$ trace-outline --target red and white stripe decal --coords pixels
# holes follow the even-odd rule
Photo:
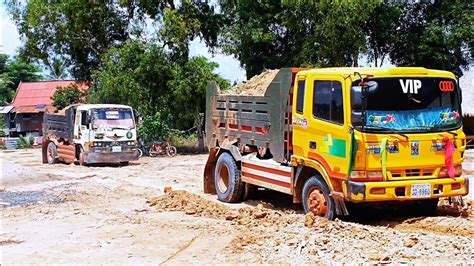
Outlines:
[[[276,165],[269,164],[246,159],[242,158],[242,181],[288,194],[292,194],[291,187],[291,182],[292,176],[291,171],[291,167]]]

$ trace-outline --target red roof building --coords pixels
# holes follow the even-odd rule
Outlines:
[[[18,87],[14,101],[9,105],[14,107],[13,112],[19,113],[30,112],[35,113],[42,112],[46,109],[52,109],[52,101],[51,99],[55,92],[58,87],[66,87],[74,83],[76,83],[81,90],[86,91],[89,87],[84,82],[78,83],[72,80],[67,80],[63,81],[51,81],[29,82],[21,82]]]
[[[9,126],[9,131],[10,135],[24,135],[28,133],[41,134],[44,111],[52,112],[56,109],[52,105],[52,98],[58,87],[66,87],[75,83],[83,91],[89,90],[89,86],[84,82],[79,82],[72,80],[63,80],[61,81],[51,81],[29,82],[21,82],[18,87],[14,100],[10,105],[11,109],[8,114]]]

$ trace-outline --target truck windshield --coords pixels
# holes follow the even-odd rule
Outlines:
[[[352,111],[353,125],[360,130],[366,131],[427,132],[446,131],[455,129],[460,127],[461,123],[460,110],[460,104],[458,96],[458,91],[455,80],[444,78],[399,77],[401,78],[375,78],[369,79],[369,83],[365,108],[363,106],[361,88],[358,81],[354,82],[351,92]],[[362,127],[363,121],[362,117],[365,109],[365,125]]]
[[[131,109],[123,108],[104,108],[100,109],[92,109],[92,119],[93,117],[92,124],[94,129],[101,128],[108,128],[131,129],[135,127],[134,123],[133,114]]]

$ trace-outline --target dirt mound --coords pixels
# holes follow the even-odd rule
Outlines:
[[[162,196],[148,199],[147,203],[151,206],[156,206],[159,211],[181,211],[189,215],[227,220],[239,225],[251,225],[255,226],[260,225],[267,225],[265,226],[290,224],[296,222],[298,218],[282,211],[277,211],[266,209],[260,204],[255,208],[244,208],[234,209],[219,203],[207,200],[197,195],[184,191],[169,191],[168,193]]]
[[[435,260],[439,262],[468,261],[472,252],[472,237],[467,228],[472,228],[464,223],[472,221],[468,218],[456,217],[447,217],[461,221],[460,227],[465,228],[467,232],[448,232],[444,234],[438,234],[439,230],[431,228],[423,229],[420,222],[415,220],[405,223],[421,230],[399,230],[395,227],[388,226],[371,226],[337,220],[333,221],[311,215],[304,215],[283,211],[266,209],[261,205],[254,207],[232,208],[220,203],[207,200],[199,196],[183,191],[171,191],[163,196],[149,199],[148,203],[159,211],[182,211],[189,215],[212,218],[229,221],[229,231],[237,235],[225,249],[229,252],[236,254],[253,254],[259,258],[262,263],[282,263],[290,261],[297,263],[352,263],[357,262],[394,263],[424,263]],[[427,219],[425,225],[430,223]]]
[[[279,71],[280,70],[274,69],[276,70],[266,70],[260,74],[253,77],[249,80],[241,83],[235,86],[228,90],[222,92],[222,94],[229,95],[238,95],[259,96],[263,96],[265,93],[267,88],[273,80]]]

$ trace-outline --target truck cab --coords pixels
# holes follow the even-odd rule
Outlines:
[[[455,76],[451,72],[414,68],[398,68],[384,69],[362,68],[334,68],[304,71],[298,73],[296,80],[296,96],[293,103],[293,149],[292,164],[297,165],[308,160],[319,163],[326,173],[329,182],[335,192],[342,193],[345,200],[356,202],[377,201],[402,201],[416,199],[426,199],[467,194],[467,178],[461,177],[463,156],[466,143],[461,123],[460,92]],[[304,120],[304,125],[294,122]]]

